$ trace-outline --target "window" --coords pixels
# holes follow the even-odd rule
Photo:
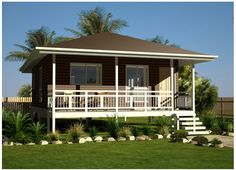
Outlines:
[[[70,84],[82,85],[89,84],[93,85],[94,84],[101,84],[102,70],[102,65],[100,64],[91,64],[75,63],[71,63],[70,68]]]

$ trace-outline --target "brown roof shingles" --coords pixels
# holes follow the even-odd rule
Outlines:
[[[204,54],[191,51],[183,49],[160,44],[158,43],[154,43],[139,39],[121,35],[113,33],[105,32],[97,34],[96,34],[84,37],[82,37],[72,40],[59,43],[50,46],[50,47],[65,48],[89,49],[104,50],[128,51],[143,52],[165,53],[169,53],[188,54],[195,54],[206,55]]]

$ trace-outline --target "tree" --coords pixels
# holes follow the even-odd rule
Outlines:
[[[17,96],[20,97],[31,97],[32,95],[32,89],[31,85],[27,84],[23,85],[22,85],[18,92]]]
[[[77,37],[90,35],[102,32],[116,32],[123,28],[123,27],[127,27],[127,23],[125,20],[117,19],[112,19],[112,14],[110,13],[106,13],[104,9],[99,7],[94,8],[96,9],[83,11],[79,14],[79,21],[77,24],[78,31],[70,28],[66,28],[66,30],[70,32],[76,36]]]
[[[59,42],[71,39],[72,38],[66,37],[62,37],[64,38],[59,37],[55,37],[56,34],[55,31],[50,31],[50,29],[42,26],[38,29],[32,30],[28,30],[30,31],[26,32],[26,38],[25,43],[24,45],[16,44],[14,45],[22,50],[16,51],[11,51],[7,57],[5,59],[9,61],[25,61],[30,59],[30,56],[36,46],[46,46]]]
[[[218,94],[218,90],[216,86],[212,85],[211,84],[210,80],[202,77],[199,77],[197,73],[194,74],[196,74],[195,79],[195,97],[196,113],[200,114],[207,110],[212,110],[217,100]],[[179,91],[182,92],[187,92],[191,94],[192,94],[192,69],[193,65],[185,65],[179,69]],[[170,44],[169,40],[157,35],[157,36],[153,38],[148,40],[155,43],[159,43],[163,45],[166,45],[178,48],[180,48],[180,46],[176,44]]]

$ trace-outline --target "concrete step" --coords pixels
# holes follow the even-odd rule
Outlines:
[[[205,130],[207,128],[204,126],[196,126],[195,129],[198,130]],[[193,130],[195,128],[191,126],[188,127],[184,127],[185,130]]]
[[[187,133],[190,135],[200,135],[209,134],[209,132],[207,131],[194,131],[196,132],[191,131]]]
[[[181,125],[193,125],[193,122],[180,122]],[[195,122],[195,125],[202,125],[202,122]]]
[[[181,121],[193,121],[194,119],[193,117],[182,117],[178,119]],[[197,118],[196,116],[195,119],[195,120],[199,120],[198,116]]]

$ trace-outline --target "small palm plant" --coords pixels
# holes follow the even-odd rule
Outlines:
[[[6,125],[5,131],[8,137],[9,135],[11,141],[12,140],[14,142],[20,142],[25,143],[28,137],[27,136],[26,132],[28,127],[31,120],[29,114],[23,114],[20,112],[16,113],[16,114],[12,112],[9,116],[7,120]]]
[[[113,117],[108,117],[107,128],[110,135],[112,137],[116,139],[118,138],[120,129],[120,125],[116,116],[111,116]]]
[[[39,122],[35,123],[30,124],[30,126],[28,128],[31,134],[31,135],[33,142],[37,143],[41,142],[39,141],[42,140],[44,136],[45,125],[44,123],[42,124]]]
[[[79,139],[79,138],[84,132],[84,128],[82,124],[80,123],[76,123],[72,125],[71,125],[67,131],[67,132],[69,136],[70,140],[72,140],[73,143],[77,143]]]
[[[92,137],[96,136],[98,130],[96,130],[98,129],[94,126],[90,128],[89,131],[90,137]]]

